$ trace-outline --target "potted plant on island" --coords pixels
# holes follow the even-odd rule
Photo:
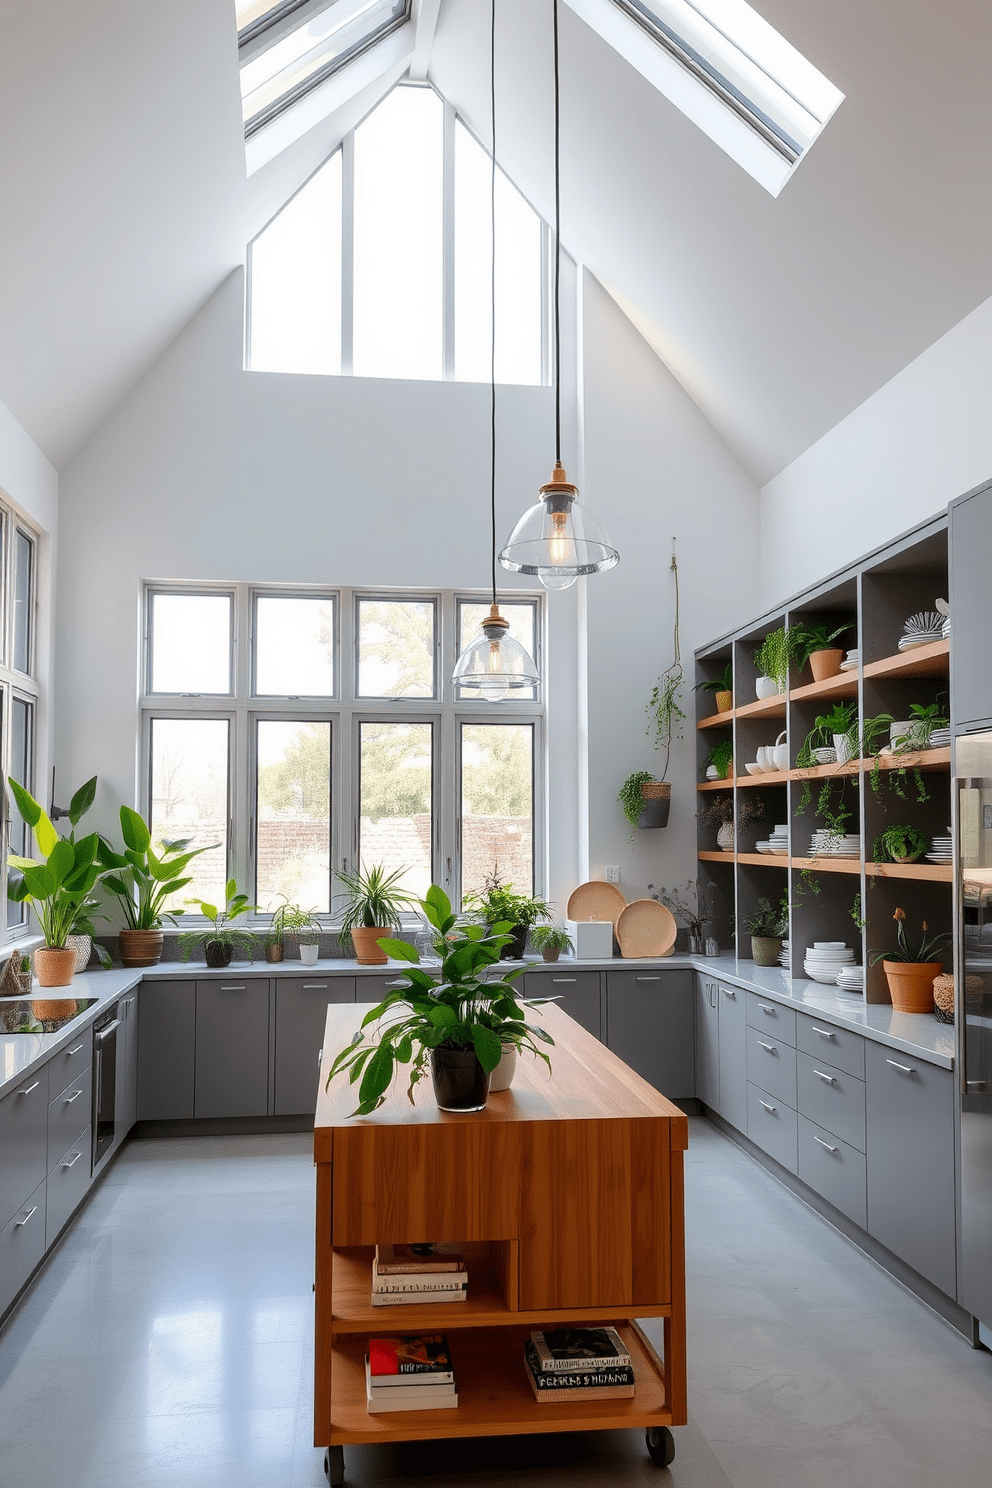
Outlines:
[[[550,925],[537,925],[531,931],[530,938],[535,949],[541,952],[543,960],[550,963],[557,962],[562,953],[568,954],[574,950],[573,940],[564,928]]]
[[[742,929],[750,936],[753,962],[756,966],[773,967],[778,965],[782,949],[782,938],[788,927],[789,911],[788,898],[783,898],[779,907],[774,907],[768,898],[760,897],[752,911],[741,917]]]
[[[927,849],[929,839],[923,831],[913,826],[892,825],[887,827],[877,836],[873,845],[873,861],[880,862],[910,863],[917,860]]]
[[[731,711],[733,706],[733,663],[730,659],[726,664],[723,674],[718,678],[697,683],[695,690],[701,690],[713,694],[718,714]]]
[[[182,959],[188,961],[196,950],[202,948],[207,968],[220,969],[229,966],[237,951],[240,959],[252,961],[258,944],[258,936],[244,925],[234,925],[234,921],[255,910],[244,893],[238,892],[236,880],[232,879],[225,884],[225,904],[221,908],[203,900],[191,899],[189,903],[198,905],[200,912],[210,923],[205,928],[181,932],[179,939]]]
[[[388,958],[377,942],[399,928],[402,907],[416,902],[413,896],[399,887],[406,870],[402,867],[388,873],[383,865],[378,864],[352,874],[341,871],[338,876],[345,889],[345,905],[341,920],[341,934],[350,933],[358,965],[385,965]]]
[[[100,874],[97,854],[99,838],[95,832],[77,841],[60,837],[47,813],[22,786],[9,776],[8,781],[22,819],[31,828],[42,861],[13,854],[8,855],[8,898],[17,903],[29,903],[33,908],[46,944],[34,952],[35,973],[41,987],[61,988],[71,985],[75,963],[75,951],[65,945]],[[51,1000],[45,1011],[35,1009],[38,1019],[66,1016],[65,999]]]
[[[98,851],[104,885],[117,900],[124,914],[126,926],[118,932],[122,965],[131,968],[152,966],[161,958],[164,939],[162,927],[165,921],[172,923],[183,913],[181,908],[166,909],[167,901],[193,881],[185,871],[192,859],[212,846],[189,849],[190,839],[163,840],[160,853],[152,850],[150,829],[137,812],[123,804],[119,810],[124,852],[120,855],[101,837]]]
[[[926,920],[921,922],[921,934],[918,941],[912,945],[908,942],[905,929],[906,913],[897,907],[892,918],[897,922],[897,950],[871,950],[870,956],[871,965],[882,963],[893,1008],[897,1011],[917,1014],[931,1012],[933,1008],[933,981],[943,970],[943,962],[935,957],[946,948],[951,939],[949,932],[930,936]]]
[[[839,674],[844,655],[843,648],[837,648],[833,645],[837,638],[854,628],[851,622],[831,629],[831,622],[803,622],[798,626],[799,642],[797,654],[797,666],[800,670],[809,662],[814,681],[824,681]]]
[[[498,961],[510,927],[498,921],[487,935],[482,925],[457,926],[445,892],[433,884],[419,906],[437,934],[442,963],[434,975],[420,968],[418,950],[405,941],[385,938],[383,948],[392,958],[409,963],[398,984],[382,1002],[368,1012],[354,1041],[336,1056],[327,1079],[328,1088],[336,1075],[346,1071],[352,1084],[359,1082],[357,1115],[368,1115],[382,1105],[398,1065],[410,1064],[409,1099],[413,1103],[415,1089],[429,1066],[439,1109],[460,1112],[480,1110],[487,1104],[491,1072],[500,1064],[507,1043],[519,1052],[525,1048],[551,1065],[540,1043],[554,1044],[550,1034],[526,1021],[526,1011],[541,1004],[516,998],[511,984],[524,970],[518,967],[491,981],[484,976]],[[376,1031],[368,1038],[363,1030],[373,1025]]]
[[[504,955],[499,959],[512,960],[524,958],[529,930],[540,920],[550,918],[551,908],[543,900],[513,892],[513,883],[502,884],[497,866],[487,878],[482,894],[469,896],[466,902],[471,913],[494,934],[493,927],[498,923],[506,923],[509,927],[504,943]]]

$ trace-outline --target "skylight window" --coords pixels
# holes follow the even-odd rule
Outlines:
[[[568,5],[770,192],[776,196],[845,96],[743,0],[567,0]]]

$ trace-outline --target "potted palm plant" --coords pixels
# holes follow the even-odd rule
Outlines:
[[[800,670],[809,662],[814,681],[823,681],[839,674],[844,655],[843,648],[835,648],[834,643],[840,636],[854,628],[850,622],[834,628],[829,622],[804,621],[798,626],[799,642],[797,656],[797,666]]]
[[[185,871],[192,859],[211,847],[189,848],[190,839],[163,841],[159,853],[152,850],[150,829],[137,812],[123,804],[119,810],[124,852],[120,855],[101,837],[98,851],[104,885],[117,900],[127,924],[118,932],[122,966],[134,968],[155,965],[161,957],[164,939],[162,927],[165,921],[172,923],[183,911],[179,908],[165,909],[169,899],[193,881]]]
[[[226,968],[238,952],[238,959],[253,960],[258,943],[258,936],[245,926],[233,923],[256,909],[245,894],[238,891],[236,881],[232,879],[225,884],[225,904],[219,907],[202,900],[192,900],[209,923],[205,928],[182,932],[179,938],[183,961],[190,959],[195,951],[202,948],[206,965],[214,969]]]
[[[893,1008],[897,1011],[917,1014],[931,1012],[934,1006],[933,981],[943,970],[943,962],[936,958],[952,939],[949,933],[929,935],[927,921],[921,921],[921,936],[912,943],[908,941],[905,928],[906,913],[897,906],[893,918],[897,924],[897,946],[896,950],[882,949],[870,951],[871,965],[882,963]]]
[[[42,987],[68,987],[72,982],[76,954],[66,943],[101,872],[97,861],[98,835],[93,833],[76,841],[60,837],[47,813],[22,786],[10,777],[8,782],[23,820],[31,828],[40,856],[40,861],[12,854],[8,858],[8,897],[14,902],[32,905],[46,944],[34,953],[35,974]],[[57,998],[46,1011],[35,1010],[40,1019],[66,1015]]]
[[[733,661],[727,661],[723,674],[718,678],[709,680],[696,684],[696,690],[701,690],[713,694],[718,713],[729,712],[733,706]]]
[[[414,898],[399,886],[406,870],[401,868],[389,873],[381,863],[352,874],[341,872],[339,878],[345,889],[345,904],[341,920],[341,934],[351,934],[358,965],[383,965],[389,958],[379,947],[379,941],[399,927],[402,908],[415,902]]]
[[[540,1003],[515,998],[511,984],[524,970],[518,967],[491,981],[484,978],[499,959],[510,925],[498,922],[487,931],[481,924],[457,925],[445,892],[433,884],[419,906],[436,933],[442,959],[434,975],[420,968],[418,950],[403,940],[385,938],[382,947],[391,957],[408,963],[408,969],[386,998],[365,1016],[360,1034],[334,1060],[326,1084],[343,1071],[359,1086],[356,1115],[367,1115],[382,1105],[398,1065],[411,1065],[408,1095],[412,1104],[415,1088],[429,1067],[439,1109],[464,1112],[482,1109],[487,1104],[490,1074],[499,1065],[506,1045],[531,1052],[551,1065],[540,1044],[554,1044],[550,1034],[526,1021],[526,1012]],[[375,1032],[367,1037],[365,1030],[374,1024]]]

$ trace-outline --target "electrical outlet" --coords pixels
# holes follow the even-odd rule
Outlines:
[[[606,865],[605,872],[606,881],[612,883],[619,884],[621,880],[620,870],[620,866],[615,864]]]

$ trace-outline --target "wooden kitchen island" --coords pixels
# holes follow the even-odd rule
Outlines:
[[[492,1095],[484,1112],[460,1115],[438,1112],[428,1078],[418,1087],[415,1106],[409,1103],[402,1069],[384,1105],[370,1117],[351,1118],[358,1096],[344,1075],[324,1089],[332,1059],[352,1038],[368,1007],[332,1004],[328,1009],[314,1139],[317,1185],[314,1445],[328,1448],[324,1463],[331,1483],[343,1481],[343,1445],[393,1441],[586,1430],[644,1428],[651,1457],[660,1464],[675,1455],[669,1428],[687,1420],[686,1381],[683,1160],[688,1138],[687,1117],[552,1003],[541,1010],[553,1039],[552,1072],[531,1056],[520,1057],[511,1090]],[[539,1404],[530,1391],[522,1346],[531,1329],[568,1323],[613,1324],[627,1340],[637,1378],[634,1400]],[[369,1414],[366,1409],[364,1362],[370,1334],[447,1332],[460,1399],[456,1410]],[[372,1308],[371,1262],[376,1243],[429,1241],[457,1242],[469,1261],[468,1302]],[[663,1318],[664,1354],[659,1356],[635,1318]]]

